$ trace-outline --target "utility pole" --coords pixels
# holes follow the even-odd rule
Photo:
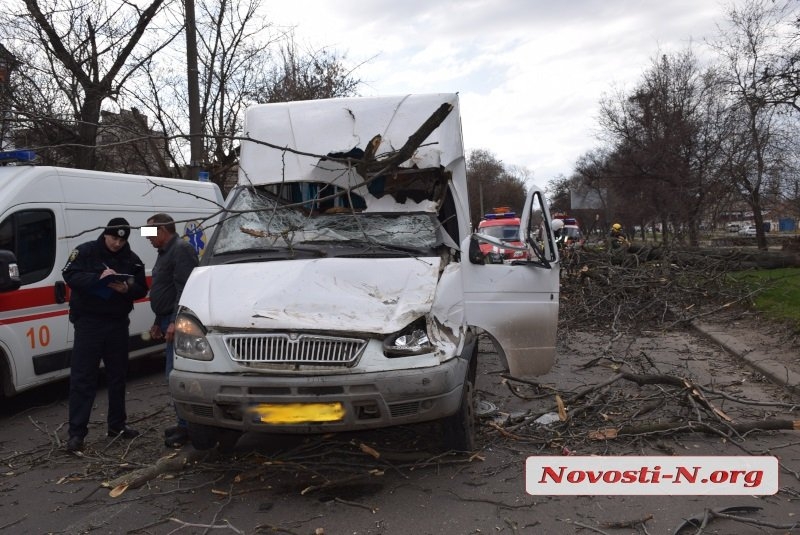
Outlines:
[[[204,159],[203,148],[202,128],[200,117],[199,74],[198,67],[194,0],[185,0],[185,25],[187,56],[187,80],[189,115],[190,153],[189,178],[197,181]]]

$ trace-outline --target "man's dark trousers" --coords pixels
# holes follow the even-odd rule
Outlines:
[[[128,367],[128,334],[129,319],[82,315],[73,322],[75,333],[71,362],[71,371],[69,401],[69,437],[77,436],[82,439],[87,435],[89,419],[96,395],[100,360],[104,362],[108,393],[108,411],[107,422],[108,430],[118,431],[123,428],[127,420],[125,408],[125,386]]]

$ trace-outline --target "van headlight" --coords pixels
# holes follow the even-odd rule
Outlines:
[[[206,332],[201,323],[194,317],[185,313],[179,313],[175,321],[174,344],[174,350],[177,355],[186,358],[198,360],[209,361],[213,359],[213,352],[205,335]]]
[[[427,330],[423,322],[415,322],[399,332],[391,335],[384,340],[383,344],[385,357],[399,357],[417,355],[432,352],[433,347],[428,336]]]

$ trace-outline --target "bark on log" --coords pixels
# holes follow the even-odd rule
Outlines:
[[[190,448],[162,457],[155,464],[138,469],[123,475],[111,481],[103,482],[101,486],[112,489],[108,494],[112,497],[118,497],[129,489],[134,489],[142,486],[149,481],[163,474],[171,472],[177,472],[189,465],[204,461],[216,454],[216,450],[200,451],[190,447]]]

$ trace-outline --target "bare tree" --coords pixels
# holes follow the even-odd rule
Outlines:
[[[262,16],[261,1],[198,0],[196,4],[197,37],[200,74],[201,122],[203,126],[204,154],[203,168],[210,172],[210,178],[225,191],[235,177],[239,147],[236,137],[241,134],[245,109],[254,103],[273,102],[352,95],[361,81],[354,78],[339,56],[324,49],[320,52],[303,55],[298,52],[291,32],[278,31]],[[129,100],[146,109],[169,140],[167,151],[169,161],[178,174],[184,174],[187,167],[189,125],[187,87],[183,68],[175,69],[175,64],[183,65],[186,59],[182,51],[170,49],[152,60],[142,74],[142,83],[129,87],[125,94]]]
[[[470,152],[467,161],[467,183],[469,192],[471,217],[473,227],[477,227],[480,220],[486,212],[497,207],[508,207],[518,212],[522,209],[525,198],[525,180],[529,178],[526,172],[518,168],[505,166],[494,154],[485,149],[477,149]]]
[[[774,52],[764,59],[764,67],[761,73],[760,83],[765,87],[765,98],[767,103],[778,106],[787,106],[796,112],[800,111],[800,50],[800,16],[797,12],[796,3],[791,0],[785,0],[778,3],[781,9],[786,11],[786,15],[780,19],[790,24],[791,31],[782,32],[777,35],[781,42]]]
[[[713,71],[701,71],[691,49],[679,54],[663,55],[654,61],[635,90],[604,99],[601,104],[601,124],[614,147],[605,160],[600,177],[611,194],[610,200],[615,219],[622,219],[630,226],[645,226],[658,220],[663,231],[662,238],[668,240],[668,229],[674,229],[679,237],[686,236],[692,245],[698,245],[698,231],[708,205],[719,193],[721,182],[719,167],[721,148],[720,119],[721,115],[719,86]]]
[[[550,204],[549,210],[553,213],[569,213],[570,209],[570,192],[572,185],[572,181],[563,175],[559,175],[548,182],[548,197]]]
[[[756,240],[759,248],[766,250],[767,245],[763,222],[763,194],[765,189],[777,187],[784,171],[784,160],[781,156],[781,144],[786,138],[781,119],[775,107],[769,102],[773,87],[763,75],[770,65],[770,61],[783,41],[780,34],[781,24],[787,15],[784,5],[762,0],[746,0],[741,7],[731,6],[728,12],[728,27],[722,31],[714,46],[722,58],[726,86],[733,98],[729,109],[730,133],[726,140],[727,161],[726,168],[744,200],[752,210],[757,231]]]
[[[40,104],[24,110],[36,110],[38,114],[25,116],[30,128],[36,130],[43,139],[50,137],[53,142],[70,147],[69,159],[75,167],[92,169],[97,165],[95,149],[102,105],[108,99],[115,99],[133,74],[140,69],[143,61],[168,43],[175,35],[159,35],[154,31],[145,39],[152,21],[161,10],[165,0],[154,0],[143,9],[126,0],[115,2],[86,2],[46,0],[24,0],[24,6],[8,6],[0,18],[0,30],[8,47],[24,64],[19,70],[23,84],[28,83],[27,91],[20,92],[22,98],[35,100],[27,105]],[[52,114],[43,115],[37,110],[50,110]],[[59,126],[48,132],[43,131],[55,125]]]
[[[287,39],[281,47],[273,64],[260,86],[253,95],[254,100],[264,103],[282,102],[351,96],[355,95],[361,81],[353,77],[353,68],[347,67],[342,56],[326,48],[301,52],[292,34],[289,34]]]

